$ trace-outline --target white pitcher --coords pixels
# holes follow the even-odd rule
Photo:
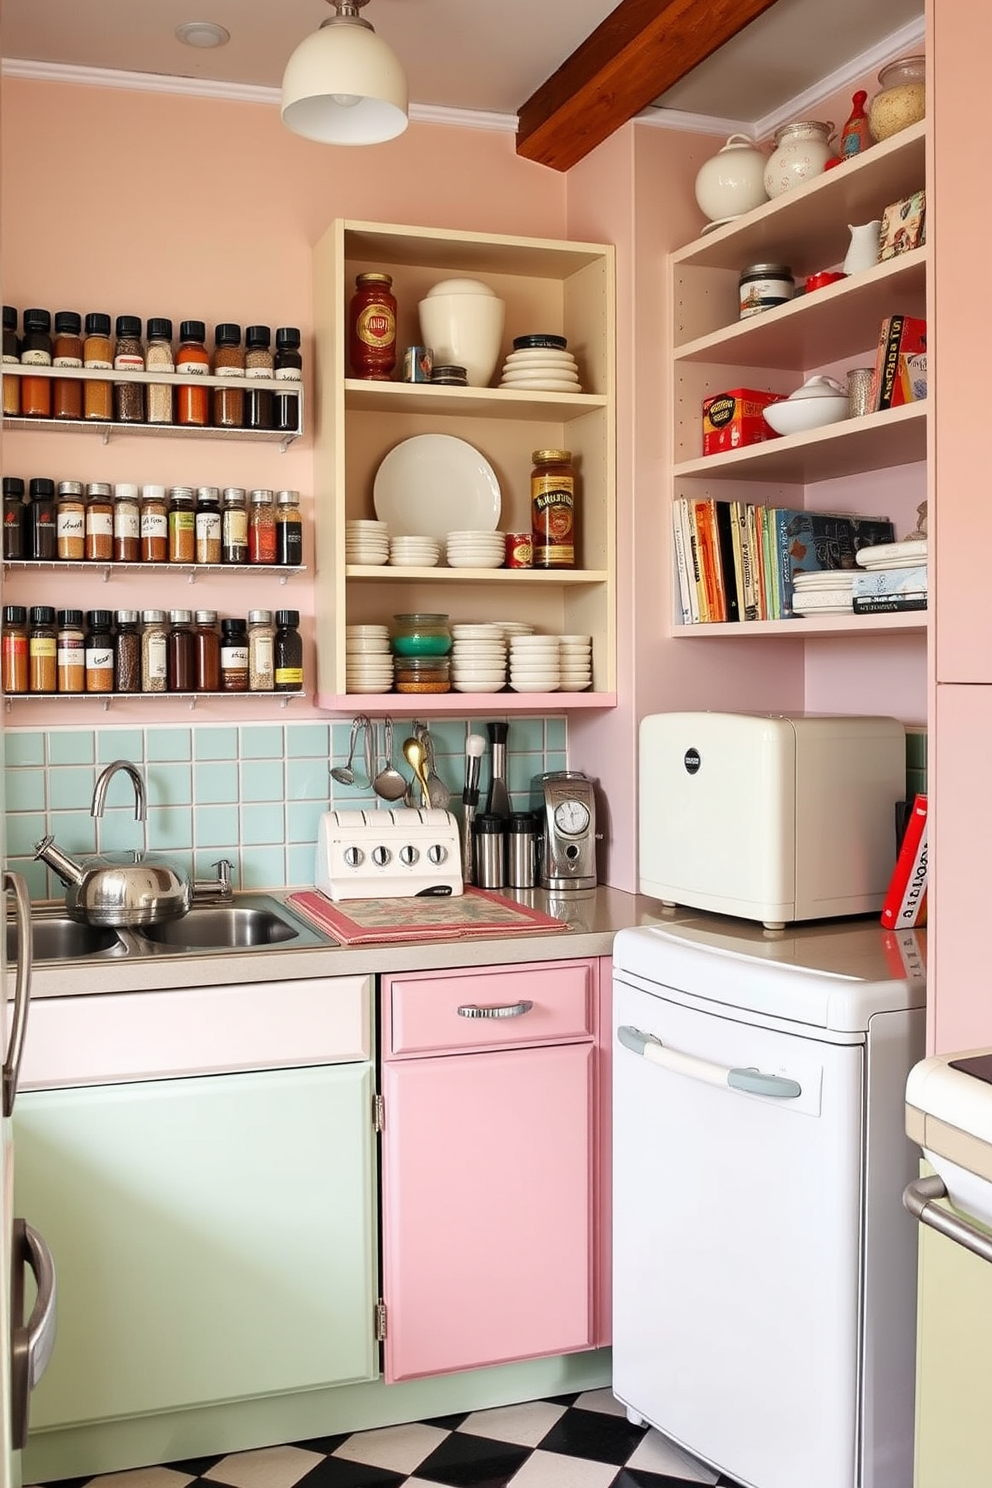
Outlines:
[[[879,238],[881,223],[879,219],[860,225],[848,225],[851,236],[849,247],[842,266],[845,273],[849,275],[861,272],[874,266],[878,260]]]

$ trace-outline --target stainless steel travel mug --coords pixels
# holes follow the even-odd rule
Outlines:
[[[475,853],[475,883],[480,889],[499,889],[505,886],[505,862],[506,824],[503,818],[491,813],[481,813],[476,816],[473,826]]]

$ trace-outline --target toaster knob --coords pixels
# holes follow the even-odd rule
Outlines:
[[[364,857],[362,850],[358,846],[351,845],[344,849],[343,856],[346,866],[353,868],[359,867]]]
[[[441,844],[433,844],[428,848],[427,855],[428,859],[432,865],[440,865],[445,861],[448,855],[448,851],[446,847]]]
[[[399,858],[402,864],[409,867],[414,865],[419,860],[419,851],[415,846],[408,844],[401,847],[399,854]]]
[[[371,855],[373,863],[380,867],[386,866],[391,858],[391,854],[388,848],[383,845],[377,845],[372,851]]]

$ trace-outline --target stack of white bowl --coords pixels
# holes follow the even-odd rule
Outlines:
[[[389,561],[392,566],[435,567],[440,556],[440,542],[431,536],[398,535],[389,539]]]
[[[499,621],[498,624],[508,642],[514,637],[520,635],[529,635],[533,633],[535,628],[532,624],[518,621]]]
[[[557,635],[530,634],[510,636],[509,643],[510,688],[519,692],[550,692],[559,690],[561,684],[560,677],[559,644]]]
[[[561,346],[524,346],[509,353],[503,365],[499,387],[522,392],[536,391],[581,393],[582,389],[578,374],[576,359],[564,346],[563,338],[548,338],[548,342],[555,339],[562,341]],[[519,338],[534,340],[539,338]]]
[[[562,691],[575,692],[582,691],[590,686],[592,681],[592,639],[591,635],[564,634],[559,636],[560,682]]]
[[[389,537],[387,523],[375,520],[356,520],[346,520],[345,527],[346,551],[346,562],[350,565],[378,566],[387,563],[389,556]]]
[[[503,566],[505,559],[505,534],[500,531],[458,531],[447,533],[446,550],[447,563],[449,567],[499,568]]]
[[[451,673],[453,690],[461,692],[498,692],[506,686],[507,645],[501,625],[480,623],[476,624],[453,624],[452,629]]]
[[[379,624],[357,625],[346,626],[346,692],[351,693],[373,694],[391,692],[393,681],[393,660],[390,644],[388,626]]]

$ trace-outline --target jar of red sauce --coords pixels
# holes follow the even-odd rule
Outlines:
[[[392,277],[383,272],[366,272],[356,276],[356,290],[351,300],[349,324],[349,358],[352,374],[357,378],[372,380],[389,380],[396,364],[396,325],[397,303],[391,289]]]

